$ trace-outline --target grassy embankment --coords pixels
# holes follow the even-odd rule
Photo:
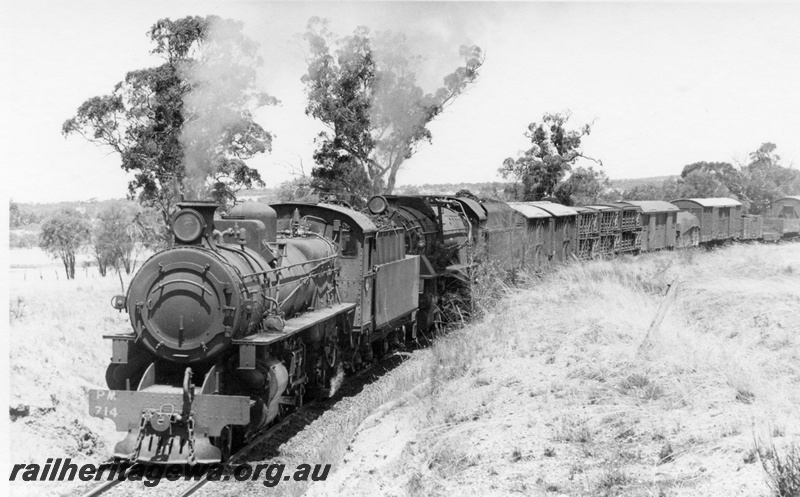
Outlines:
[[[10,325],[9,337],[11,430],[10,435],[14,463],[35,463],[43,465],[47,458],[69,457],[80,463],[95,463],[107,459],[114,444],[120,437],[111,422],[88,417],[86,393],[90,388],[106,388],[104,375],[110,356],[110,344],[102,339],[102,334],[123,331],[129,328],[127,313],[120,314],[110,306],[111,296],[120,293],[120,281],[115,273],[101,279],[95,269],[76,269],[76,280],[66,281],[61,264],[28,253],[11,255],[12,263],[21,262],[22,269],[12,268],[9,287]],[[24,483],[16,482],[11,485],[15,494],[42,495],[75,484]]]
[[[449,335],[392,374],[394,382],[427,380],[425,391],[382,409],[359,428],[349,448],[324,454],[329,457],[345,455],[335,475],[327,484],[315,483],[312,495],[510,495],[741,495],[776,495],[776,480],[763,470],[787,461],[787,450],[800,439],[800,246],[796,245],[736,245],[708,252],[701,250],[667,252],[617,260],[573,264],[537,280],[490,307],[484,320]],[[647,353],[638,350],[662,299],[663,288],[676,278],[682,283]],[[800,466],[796,460],[786,473],[798,478]],[[340,436],[329,429],[332,441]],[[351,432],[340,429],[342,439]]]
[[[800,337],[800,248],[796,245],[732,246],[711,252],[685,251],[571,265],[531,282],[530,289],[509,292],[506,298],[490,306],[484,320],[448,335],[354,398],[346,399],[282,447],[279,460],[286,462],[336,462],[337,471],[327,484],[311,484],[321,493],[448,495],[458,493],[575,495],[770,495],[768,481],[756,449],[774,443],[783,461],[787,445],[800,436]],[[11,284],[12,311],[18,295],[25,301],[23,317],[11,319],[12,401],[32,406],[30,414],[13,422],[12,437],[17,461],[69,455],[89,461],[107,453],[118,437],[110,423],[86,417],[84,390],[101,385],[110,350],[99,335],[126,326],[125,319],[106,303],[119,288],[112,278],[89,281]],[[662,298],[663,285],[677,277],[682,286],[647,355],[636,353]],[[222,494],[265,490],[259,482],[218,487]],[[307,485],[282,484],[271,490],[284,495],[299,495]],[[414,395],[402,394],[417,384]]]

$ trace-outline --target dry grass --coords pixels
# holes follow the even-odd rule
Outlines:
[[[23,279],[21,270],[13,270],[9,286],[10,314],[9,342],[10,378],[11,443],[14,463],[44,463],[47,458],[70,457],[76,462],[95,463],[107,459],[114,442],[121,438],[111,422],[89,417],[86,393],[90,388],[105,388],[105,370],[110,357],[110,344],[102,340],[102,334],[129,330],[128,315],[119,313],[110,306],[111,296],[120,293],[120,283],[115,275],[101,278],[89,270],[76,271],[77,280],[65,280],[62,273],[58,279],[53,276],[54,268],[50,266],[44,272],[45,277],[40,279],[38,269],[27,268],[29,278]],[[16,495],[55,492],[58,487],[44,482],[34,485],[13,483],[12,489]]]
[[[569,265],[549,274],[530,277],[527,289],[493,288],[492,293],[508,295],[482,308],[485,318],[438,341],[429,352],[413,360],[421,362],[431,385],[429,394],[396,414],[413,421],[416,438],[407,444],[398,460],[364,468],[343,468],[353,481],[328,492],[357,490],[365,477],[384,494],[441,495],[485,493],[492,496],[513,493],[541,495],[765,495],[770,492],[766,473],[751,457],[753,433],[780,432],[785,439],[800,434],[800,338],[796,333],[800,326],[800,246],[788,245],[736,245],[710,251],[700,250],[679,251]],[[657,310],[666,284],[678,278],[682,285],[645,358],[636,352]]]

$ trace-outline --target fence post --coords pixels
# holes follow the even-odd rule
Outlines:
[[[668,284],[664,296],[645,336],[637,351],[637,356],[644,357],[653,347],[655,339],[658,334],[660,326],[665,317],[670,306],[674,301],[679,289],[680,283],[677,278]]]

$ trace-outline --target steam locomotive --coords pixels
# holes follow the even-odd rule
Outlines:
[[[171,222],[175,245],[150,257],[135,275],[126,294],[114,297],[112,305],[130,315],[132,333],[106,335],[112,341],[112,358],[106,376],[109,389],[90,391],[90,415],[113,419],[118,430],[127,432],[127,437],[115,446],[115,457],[150,463],[212,463],[222,461],[238,446],[293,409],[302,406],[305,397],[331,395],[335,375],[361,367],[388,348],[390,342],[415,337],[418,302],[419,256],[406,254],[404,230],[387,225],[379,227],[364,214],[336,205],[286,204],[272,206],[256,203],[237,204],[228,215],[215,219],[216,204],[204,202],[181,203]]]
[[[745,216],[739,203],[730,199],[690,199],[668,202],[626,202],[573,208],[548,202],[501,203],[458,196],[373,196],[363,213],[337,203],[236,204],[225,216],[215,215],[217,205],[207,202],[183,202],[171,221],[175,246],[152,255],[133,278],[126,294],[112,298],[112,305],[130,315],[132,332],[104,336],[112,342],[112,357],[105,376],[109,389],[89,392],[90,415],[113,420],[127,436],[114,447],[116,458],[158,464],[223,462],[237,448],[310,398],[332,395],[338,376],[359,369],[381,354],[441,322],[439,298],[454,287],[467,288],[477,264],[491,263],[511,272],[521,268],[537,269],[571,260],[690,246],[733,239],[775,240],[800,235],[800,196],[778,200],[772,217]]]

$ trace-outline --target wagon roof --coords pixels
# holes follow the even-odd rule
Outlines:
[[[587,207],[600,211],[619,210],[620,208],[619,206],[609,205],[589,205],[591,206],[587,206]]]
[[[508,204],[511,208],[515,210],[524,216],[528,219],[539,218],[548,218],[552,217],[550,213],[542,208],[538,206],[532,205],[528,203],[522,202],[509,202]]]
[[[579,213],[592,213],[596,214],[597,210],[593,208],[585,206],[572,206],[570,207]]]
[[[726,207],[741,206],[741,203],[733,199],[727,198],[688,198],[686,199],[677,199],[672,201],[672,203],[683,201],[687,201],[695,203],[703,207]]]
[[[496,201],[487,201],[482,204],[486,210],[487,214],[486,228],[491,229],[516,227],[519,224],[524,223],[522,214],[517,211],[504,202]]]
[[[680,210],[679,208],[671,203],[664,201],[624,201],[620,203],[628,204],[640,207],[643,213],[676,212]]]
[[[800,202],[800,196],[786,196],[784,197],[776,200],[775,203],[779,203],[785,201],[796,202]]]
[[[546,201],[536,201],[534,202],[526,202],[526,204],[533,205],[542,209],[548,212],[552,215],[557,217],[570,216],[576,216],[578,212],[570,207],[564,206],[560,204],[555,203]]]
[[[607,204],[601,204],[603,205],[607,205],[618,208],[626,210],[641,210],[641,207],[635,204],[630,204],[632,203],[621,201],[616,202],[610,202]]]
[[[488,201],[481,204],[490,216],[490,219],[492,214],[506,213],[512,210],[509,207],[505,202],[495,201]]]
[[[361,231],[367,233],[379,231],[377,227],[369,217],[355,210],[342,206],[333,204],[321,203],[291,202],[284,202],[286,203],[272,204],[271,207],[275,209],[280,217],[281,211],[285,212],[291,208],[290,214],[296,208],[306,207],[308,211],[318,210],[334,212],[341,217],[348,218]]]

